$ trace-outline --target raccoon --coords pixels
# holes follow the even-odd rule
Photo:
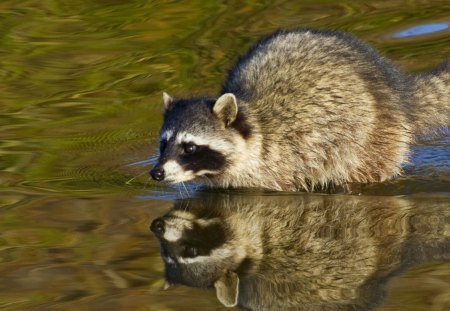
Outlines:
[[[165,277],[168,285],[181,284],[193,287],[215,289],[218,300],[227,307],[238,306],[251,310],[371,310],[383,300],[384,286],[390,278],[410,266],[430,261],[450,261],[450,214],[448,210],[448,200],[409,200],[393,197],[354,197],[305,195],[300,197],[272,196],[217,196],[177,202],[172,210],[162,217],[155,219],[150,227],[160,241],[161,253],[165,266]]]
[[[251,187],[287,191],[323,189],[330,185],[381,182],[402,173],[401,165],[408,161],[410,146],[418,136],[433,134],[449,125],[450,117],[450,67],[448,63],[430,72],[417,75],[407,75],[374,50],[348,34],[322,30],[298,29],[278,31],[258,42],[231,70],[219,97],[202,97],[179,99],[163,93],[164,119],[160,134],[160,154],[157,162],[150,172],[154,180],[175,183],[193,180],[212,187],[225,188]]]

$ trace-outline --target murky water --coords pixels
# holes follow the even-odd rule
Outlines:
[[[0,310],[224,310],[213,292],[179,287],[162,292],[164,267],[159,252],[159,242],[148,230],[151,220],[168,212],[175,198],[193,196],[192,190],[170,188],[149,181],[146,174],[156,149],[156,138],[161,119],[161,94],[163,90],[180,96],[217,93],[226,73],[236,57],[258,38],[280,27],[310,26],[337,29],[351,32],[377,48],[384,54],[409,71],[429,69],[450,57],[450,3],[446,1],[373,1],[369,3],[324,1],[221,2],[211,1],[117,1],[113,0],[77,1],[30,0],[22,1],[4,0],[0,5]],[[386,183],[363,187],[361,196],[326,195],[326,206],[340,215],[347,210],[367,211],[368,216],[379,208],[386,213],[391,206],[393,218],[379,216],[385,232],[394,227],[389,239],[383,240],[383,234],[367,230],[352,236],[353,246],[348,253],[367,248],[370,270],[365,270],[354,280],[378,280],[387,293],[383,300],[381,291],[374,301],[378,310],[450,310],[450,263],[442,257],[415,261],[418,265],[405,272],[402,263],[388,252],[400,246],[404,251],[422,249],[415,244],[401,245],[415,234],[429,239],[450,238],[448,207],[450,203],[450,132],[439,137],[427,140],[415,146],[412,164],[405,168],[406,175]],[[277,206],[277,198],[244,191],[240,196],[255,198],[269,206]],[[306,194],[283,195],[279,199],[302,202],[312,197]],[[388,225],[382,219],[396,219],[397,214],[405,225]],[[333,292],[331,304],[340,296]],[[389,244],[393,237],[398,237],[399,242]],[[308,299],[315,298],[311,287]],[[428,245],[443,250],[432,241]],[[217,195],[216,205],[224,204]],[[348,217],[341,224],[352,224]],[[312,196],[317,201],[325,195]],[[325,279],[322,272],[315,279]]]

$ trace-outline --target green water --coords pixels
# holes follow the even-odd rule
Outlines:
[[[161,121],[161,96],[163,90],[178,96],[207,94],[216,95],[227,72],[235,59],[258,38],[280,27],[311,26],[349,31],[372,45],[408,71],[429,69],[450,57],[450,1],[247,1],[158,1],[78,0],[68,1],[46,0],[2,0],[0,7],[0,310],[214,310],[222,308],[212,293],[183,287],[161,293],[163,270],[158,243],[148,230],[150,220],[169,210],[175,197],[191,195],[186,190],[167,187],[149,181],[146,172],[155,153],[158,131]],[[432,204],[436,197],[450,201],[450,135],[447,131],[442,137],[426,141],[415,147],[416,155],[405,176],[384,184],[365,187],[362,195],[409,195],[418,193]],[[428,263],[394,279],[388,285],[388,296],[378,310],[450,310],[450,263]]]

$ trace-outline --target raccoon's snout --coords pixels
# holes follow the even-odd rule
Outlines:
[[[150,172],[151,178],[157,181],[162,181],[164,179],[165,175],[165,173],[163,169],[157,165],[158,166],[153,167],[153,168]]]
[[[165,230],[165,224],[163,219],[161,218],[157,218],[152,222],[150,226],[150,230],[158,237],[160,237],[164,234]]]

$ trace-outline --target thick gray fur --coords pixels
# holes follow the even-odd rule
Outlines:
[[[206,115],[203,110],[212,108],[205,104],[195,113],[190,106],[190,113],[183,117],[188,120],[175,124],[168,110],[163,131],[169,128],[176,133],[180,127],[186,132],[209,138],[211,148],[220,152],[226,159],[227,165],[215,171],[189,176],[212,187],[253,187],[287,191],[320,189],[331,185],[346,185],[352,183],[382,182],[402,173],[401,165],[409,161],[410,146],[419,136],[434,134],[450,125],[450,65],[446,64],[430,72],[417,75],[407,75],[371,48],[349,35],[330,31],[300,29],[287,31],[279,31],[257,43],[232,69],[223,87],[222,94],[233,93],[237,101],[238,113],[234,125],[221,124],[213,113]],[[214,147],[214,140],[222,142],[218,147]]]

